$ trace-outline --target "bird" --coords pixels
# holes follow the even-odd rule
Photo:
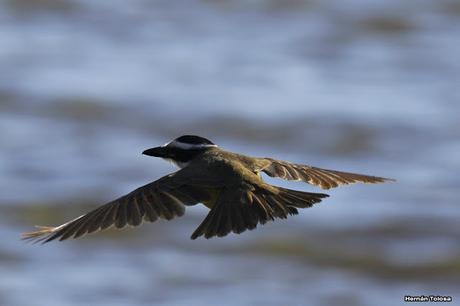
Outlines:
[[[232,232],[237,234],[254,229],[260,224],[298,214],[299,209],[310,207],[322,201],[329,194],[299,191],[271,185],[263,180],[261,174],[288,180],[300,181],[326,189],[356,183],[381,183],[395,180],[387,178],[326,169],[269,158],[252,157],[228,151],[223,149],[204,137],[193,135],[183,135],[161,146],[148,149],[141,153],[145,155],[162,158],[175,164],[179,170],[162,177],[110,202],[59,226],[36,226],[38,230],[22,234],[22,239],[45,243],[55,240],[65,240],[71,238],[76,238],[112,227],[120,229],[128,226],[140,226],[144,221],[153,222],[159,219],[170,220],[184,215],[186,207],[201,203],[209,209],[208,214],[191,235],[191,240],[203,236],[207,239],[213,237],[223,237]]]

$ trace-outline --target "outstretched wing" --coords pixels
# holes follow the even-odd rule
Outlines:
[[[261,170],[271,177],[279,177],[288,180],[299,180],[310,184],[319,186],[323,189],[328,189],[337,187],[341,185],[353,184],[358,182],[365,183],[382,183],[388,181],[394,181],[394,179],[344,172],[333,170],[324,169],[306,165],[296,164],[284,161],[276,160],[269,158],[265,158],[266,164]]]
[[[122,228],[127,225],[138,226],[144,221],[153,222],[159,218],[169,220],[183,215],[185,211],[185,205],[192,205],[207,200],[208,195],[205,189],[196,186],[188,185],[181,180],[179,171],[137,189],[128,194],[106,204],[90,212],[68,222],[56,227],[42,227],[38,226],[36,231],[23,234],[22,239],[48,242],[56,239],[63,240],[70,238],[77,238],[89,233],[106,229],[112,226],[118,228]]]

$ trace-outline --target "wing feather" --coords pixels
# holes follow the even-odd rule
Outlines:
[[[62,240],[70,238],[77,238],[93,232],[106,229],[113,226],[117,228],[123,228],[128,225],[133,226],[137,226],[141,225],[143,221],[153,222],[160,218],[169,220],[183,215],[185,211],[185,205],[193,205],[203,201],[209,196],[205,191],[195,192],[197,188],[188,186],[184,180],[178,182],[174,182],[175,178],[173,174],[164,177],[154,182],[141,187],[126,195],[99,207],[92,211],[68,222],[56,227],[38,227],[37,231],[22,234],[22,238],[28,240],[47,242],[57,239]]]
[[[277,160],[269,158],[265,158],[264,167],[260,170],[272,177],[279,177],[288,180],[298,180],[327,189],[334,188],[343,185],[351,184],[359,182],[364,183],[383,183],[389,181],[395,181],[394,179],[346,172],[324,169],[306,165],[296,164],[284,161]]]

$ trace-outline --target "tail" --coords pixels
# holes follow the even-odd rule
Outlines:
[[[317,193],[305,192],[279,187],[275,187],[278,189],[279,195],[283,200],[286,206],[290,207],[301,208],[307,208],[312,206],[317,203],[321,202],[323,198],[329,197],[329,195],[322,193]]]
[[[304,192],[272,186],[271,190],[256,186],[255,190],[223,191],[216,203],[203,221],[191,236],[192,240],[204,235],[206,239],[216,236],[222,237],[231,232],[239,233],[256,228],[259,223],[264,224],[268,221],[274,221],[275,218],[285,219],[289,215],[298,215],[298,208],[308,208],[319,202],[324,198],[329,196],[327,194]]]

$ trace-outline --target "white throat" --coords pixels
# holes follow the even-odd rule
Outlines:
[[[189,162],[182,162],[176,161],[172,159],[166,158],[162,158],[165,160],[169,162],[170,162],[176,166],[181,169],[189,165],[191,163]]]

